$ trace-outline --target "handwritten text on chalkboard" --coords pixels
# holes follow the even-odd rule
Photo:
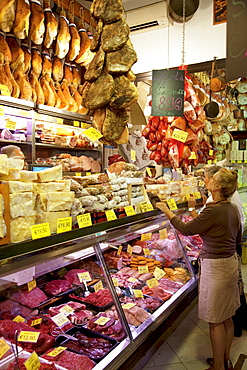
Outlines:
[[[153,70],[152,77],[152,110],[151,114],[154,116],[183,116],[184,100],[184,70]]]

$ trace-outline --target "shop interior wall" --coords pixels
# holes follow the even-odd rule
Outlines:
[[[172,68],[181,65],[182,57],[182,34],[183,24],[174,22],[169,28],[164,28],[136,34],[132,32],[130,37],[138,57],[138,62],[133,65],[133,73],[142,73],[156,69]],[[199,63],[211,60],[216,56],[219,59],[226,57],[226,23],[213,25],[213,0],[201,0],[198,10],[190,20],[185,23],[185,57],[184,64],[190,64]],[[168,59],[168,33],[169,35],[169,62]]]

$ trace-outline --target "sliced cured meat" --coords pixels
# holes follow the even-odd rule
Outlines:
[[[92,166],[91,167],[91,162],[89,158],[83,155],[81,157],[80,155],[80,160],[82,168],[82,171],[90,171]]]
[[[101,166],[98,161],[94,160],[96,161],[92,161],[91,164],[91,171],[94,172],[101,172]]]

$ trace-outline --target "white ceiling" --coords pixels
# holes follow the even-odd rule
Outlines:
[[[122,1],[125,11],[127,11],[135,9],[149,5],[161,2],[164,2],[164,0],[122,0]],[[77,0],[78,2],[86,8],[89,9],[91,5],[92,1],[90,0]]]

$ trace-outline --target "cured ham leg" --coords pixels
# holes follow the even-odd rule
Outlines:
[[[66,19],[66,15],[65,11],[61,11],[60,17],[59,20],[59,29],[57,37],[55,53],[56,54],[58,58],[63,59],[67,54],[69,50],[70,40],[71,38],[68,25],[68,20]]]
[[[30,7],[29,0],[16,0],[16,10],[13,31],[16,37],[20,39],[24,39],[28,37],[29,29],[29,20],[31,13]]]
[[[0,84],[5,86],[7,93],[6,95],[11,95],[12,91],[12,85],[10,81],[5,72],[4,67],[4,57],[2,53],[0,53]]]
[[[44,46],[48,49],[50,48],[53,42],[56,38],[58,30],[58,23],[55,16],[52,11],[50,7],[50,0],[44,0],[44,6],[45,26],[45,31]]]
[[[57,95],[60,98],[61,102],[61,107],[59,108],[67,110],[69,106],[69,104],[64,95],[61,88],[60,84],[57,82],[55,82],[55,87]]]
[[[52,63],[52,75],[55,82],[60,82],[63,78],[63,65],[62,60],[57,57],[55,57]]]
[[[5,63],[4,68],[6,75],[11,83],[12,85],[12,91],[11,95],[12,97],[19,98],[20,93],[20,89],[19,86],[15,80],[12,74],[10,67],[8,63]]]
[[[30,83],[33,89],[35,90],[37,97],[36,103],[40,104],[44,104],[45,103],[45,99],[43,89],[42,89],[39,81],[35,73],[31,72],[30,75]]]
[[[31,60],[31,65],[32,71],[37,75],[35,76],[39,77],[42,71],[42,58],[38,48],[36,47],[32,47],[31,50],[32,59]]]
[[[74,61],[74,60],[78,55],[80,51],[80,44],[81,40],[72,16],[69,16],[69,23],[70,21],[69,28],[71,37],[68,55],[68,60],[70,61]]]
[[[61,88],[64,95],[66,99],[69,103],[69,106],[67,110],[74,112],[77,112],[79,107],[78,106],[78,105],[72,97],[70,93],[70,92],[67,81],[65,80],[64,79],[61,85]]]
[[[23,72],[26,74],[28,74],[31,68],[31,52],[29,47],[27,43],[22,43],[21,45],[21,49],[22,49],[24,53],[24,57]]]
[[[6,40],[11,51],[12,55],[12,60],[10,65],[13,72],[14,71],[22,67],[23,67],[24,59],[24,53],[16,39],[14,35],[8,34],[6,38]]]
[[[84,54],[89,52],[90,50],[90,40],[84,26],[83,22],[81,21],[79,24],[79,32],[78,30],[80,37],[80,51],[78,55],[75,60],[76,63],[80,64],[85,61],[85,56]]]
[[[0,29],[5,32],[10,32],[11,29],[13,25],[15,17],[15,0],[1,0],[0,9]]]
[[[48,75],[50,79],[51,78],[52,72],[52,64],[50,56],[47,51],[43,51],[42,54],[42,74],[43,76],[47,76]]]
[[[16,81],[19,86],[20,90],[20,94],[19,98],[22,99],[29,101],[32,101],[33,96],[33,92],[32,88],[30,84],[27,80],[24,74],[20,70],[16,70],[14,73],[14,77]]]
[[[54,107],[56,103],[56,99],[54,94],[48,82],[44,76],[40,78],[40,82],[43,92],[44,92],[45,102],[46,105]]]
[[[4,33],[0,32],[0,48],[1,52],[4,56],[4,60],[8,61],[7,62],[7,63],[11,63],[12,59],[12,54],[7,42],[6,42],[5,38]]]
[[[44,18],[44,14],[43,9],[39,1],[40,0],[31,0],[31,4],[30,2],[31,7],[30,28],[30,35],[31,41],[37,45],[38,45],[42,44],[44,36],[45,30]]]

